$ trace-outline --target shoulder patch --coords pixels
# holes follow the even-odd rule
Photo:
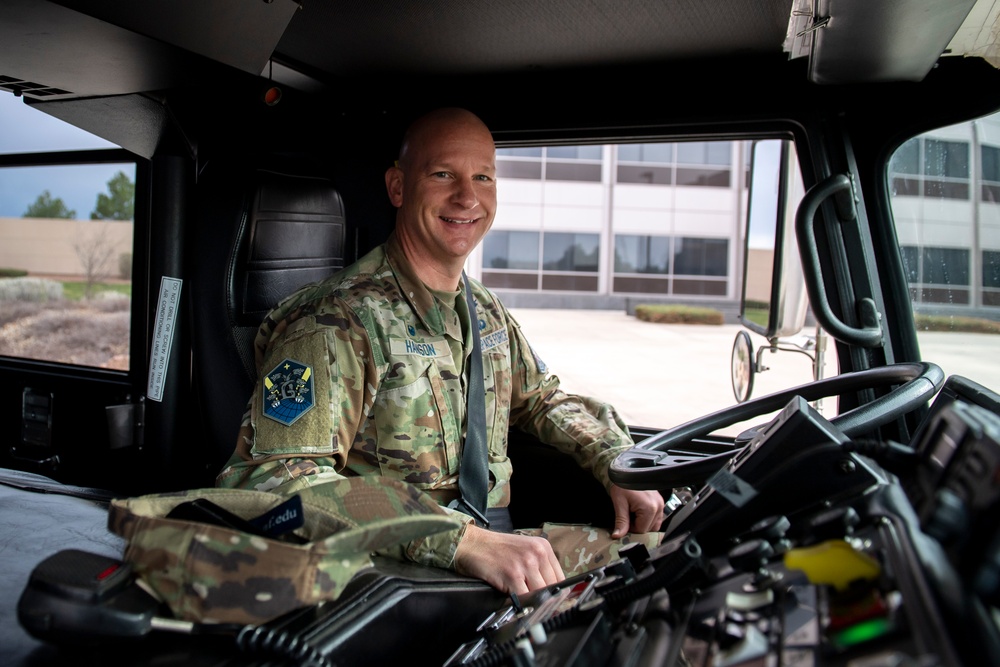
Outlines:
[[[542,374],[547,374],[548,372],[547,365],[535,351],[531,348],[531,352],[536,365],[537,371]]]
[[[285,359],[271,370],[263,379],[264,389],[262,393],[263,404],[262,409],[265,416],[289,427],[315,405],[312,367],[291,359]]]

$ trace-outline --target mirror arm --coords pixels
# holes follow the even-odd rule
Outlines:
[[[880,347],[882,343],[881,315],[872,299],[868,298],[861,299],[857,305],[862,328],[855,328],[843,323],[833,312],[826,294],[815,237],[814,222],[821,203],[833,196],[839,223],[857,221],[850,180],[844,174],[835,174],[818,183],[805,194],[796,214],[795,223],[801,262],[806,278],[806,288],[817,320],[832,337],[844,343],[870,348]]]

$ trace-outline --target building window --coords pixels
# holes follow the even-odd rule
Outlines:
[[[728,239],[711,239],[686,237],[676,239],[674,251],[674,274],[725,277],[728,271]]]
[[[505,231],[490,231],[483,243],[483,283],[490,288],[562,291],[597,291],[599,263],[599,235],[593,234],[556,232],[541,234],[537,232]],[[540,239],[544,250],[539,252]]]
[[[483,267],[490,269],[499,269],[538,270],[538,254],[539,234],[535,232],[511,231],[494,231],[486,236],[483,246]]]
[[[540,234],[536,232],[495,230],[489,232],[483,242],[483,283],[490,288],[537,290],[539,281],[539,250]]]
[[[969,304],[971,296],[970,285],[970,258],[968,249],[961,248],[902,246],[901,251],[905,275],[910,285],[912,301],[919,303]]]
[[[650,274],[668,274],[670,267],[670,237],[659,236],[615,235],[615,273]]]
[[[981,148],[981,197],[984,202],[1000,203],[1000,147],[984,145]]]
[[[682,295],[725,296],[727,287],[729,239],[716,239],[681,237],[624,235],[615,235],[615,266],[612,290],[617,293],[670,294]]]
[[[915,138],[904,143],[894,155],[890,163],[890,170],[893,195],[956,199],[968,199],[970,174],[969,157],[969,147],[968,143],[925,138]]]
[[[617,181],[621,183],[640,183],[664,185],[672,185],[673,181],[675,148],[673,143],[662,143],[658,144],[630,144],[618,146]]]
[[[598,145],[576,146],[497,148],[497,177],[554,181],[569,181],[600,182],[603,148]]]
[[[1000,306],[1000,251],[994,250],[984,250],[982,253],[982,271],[983,305],[988,306]]]
[[[615,263],[612,289],[616,292],[625,293],[666,294],[670,292],[669,278],[671,253],[671,237],[667,236],[622,235],[615,235]]]
[[[618,163],[616,175],[618,183],[638,183],[664,185],[729,187],[731,178],[731,141],[717,142],[695,142],[652,144],[627,144],[618,147]]]
[[[725,296],[728,271],[728,239],[713,239],[684,237],[675,239],[673,261],[674,280],[671,291],[675,294],[706,296]]]
[[[545,233],[544,238],[544,258],[543,269],[547,271],[567,271],[597,273],[599,265],[599,236],[595,234],[555,233]]]
[[[994,288],[1000,289],[1000,251],[992,250],[984,250],[982,254],[983,278],[983,287]]]

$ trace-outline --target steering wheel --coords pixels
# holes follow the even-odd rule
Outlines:
[[[691,449],[690,442],[720,429],[782,409],[796,396],[812,401],[841,394],[887,386],[900,385],[881,397],[829,420],[846,436],[853,437],[869,432],[914,410],[934,396],[944,381],[944,372],[936,365],[925,361],[897,364],[844,374],[763,396],[710,414],[653,435],[621,454],[613,461],[609,471],[610,480],[622,488],[642,490],[661,490],[690,485],[709,476],[723,467],[741,448],[710,454],[701,454]]]

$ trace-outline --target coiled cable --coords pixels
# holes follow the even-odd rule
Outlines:
[[[289,632],[263,626],[247,625],[240,630],[235,640],[238,647],[246,653],[283,659],[293,664],[305,667],[335,667],[332,663],[317,649],[302,639]]]

